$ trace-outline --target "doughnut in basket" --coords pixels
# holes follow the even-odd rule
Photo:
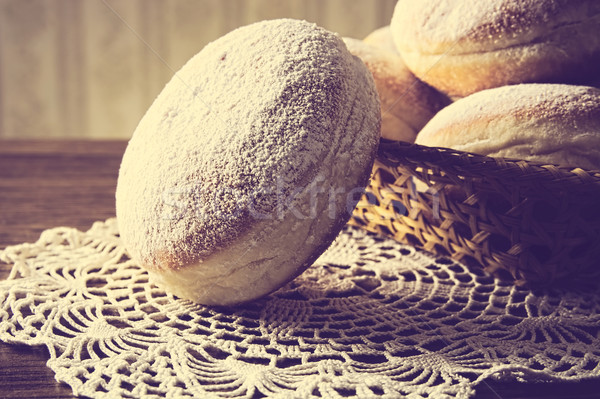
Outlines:
[[[422,0],[418,1],[398,0],[390,25],[395,45],[408,67],[419,78],[455,99],[489,88],[518,83],[565,83],[591,85],[600,79],[600,3],[596,0],[489,0],[483,1],[461,0]]]
[[[372,73],[381,104],[381,137],[386,139],[410,142],[414,142],[417,134],[434,115],[449,103],[449,99],[443,94],[416,78],[412,72],[408,69],[399,55],[386,49],[377,47],[361,40],[345,37],[344,41],[350,52],[361,59]]]

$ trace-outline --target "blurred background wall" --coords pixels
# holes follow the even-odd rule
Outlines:
[[[143,114],[171,76],[192,56],[202,49],[204,45],[237,27],[261,20],[285,17],[305,19],[345,36],[362,38],[375,29],[389,23],[396,0],[0,0],[0,139],[5,138],[129,138]]]

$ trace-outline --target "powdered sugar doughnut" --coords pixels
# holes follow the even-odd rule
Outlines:
[[[458,150],[496,157],[519,159],[568,167],[579,167],[585,169],[600,169],[600,89],[591,87],[557,84],[521,84],[484,90],[456,101],[438,113],[423,129],[418,135],[416,143],[429,146],[452,148]]]
[[[176,73],[148,110],[135,131],[122,160],[116,195],[117,216],[121,236],[131,256],[149,271],[152,280],[175,295],[205,304],[227,305],[254,299],[275,290],[305,269],[324,251],[344,225],[368,180],[379,137],[379,104],[372,77],[361,61],[350,54],[337,36],[310,23],[288,19],[261,22],[240,28],[209,44]]]
[[[414,142],[418,132],[439,110],[449,103],[447,97],[431,87],[417,79],[408,69],[398,54],[370,45],[360,40],[349,38],[343,38],[350,52],[363,60],[367,67],[372,73],[380,100],[382,117],[381,130],[381,136],[386,139],[410,142]]]
[[[600,76],[600,2],[596,0],[506,0],[481,1],[463,0],[422,0],[418,1],[398,0],[390,26],[395,44],[408,67],[421,79],[452,97],[462,97],[484,89],[510,84],[539,82],[550,83],[593,84]]]

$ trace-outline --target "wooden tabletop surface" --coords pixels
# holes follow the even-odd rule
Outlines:
[[[0,141],[0,249],[12,244],[35,241],[43,230],[58,226],[68,226],[86,230],[97,220],[103,220],[114,216],[114,193],[116,185],[118,168],[127,142],[120,141]],[[70,388],[55,381],[52,371],[46,367],[45,363],[49,356],[46,348],[11,345],[0,343],[0,398],[73,398]],[[492,398],[536,398],[553,399],[600,398],[600,376],[596,379],[575,383],[547,383],[541,384],[487,381],[479,385],[475,399]],[[9,271],[9,266],[0,262],[0,278],[5,278]]]

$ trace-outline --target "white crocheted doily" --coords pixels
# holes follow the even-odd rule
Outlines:
[[[500,281],[445,258],[435,258],[409,247],[347,227],[327,252],[311,268],[287,286],[264,299],[236,308],[209,308],[174,298],[148,281],[148,275],[131,261],[120,242],[115,221],[97,222],[87,233],[69,228],[56,228],[44,232],[38,242],[9,247],[0,253],[1,260],[15,265],[8,279],[0,282],[0,338],[3,342],[47,346],[51,357],[47,364],[56,373],[56,379],[71,386],[74,394],[97,398],[144,397],[260,398],[356,397],[466,398],[474,394],[474,387],[485,378],[516,378],[529,381],[578,379],[600,375],[600,294],[597,287],[533,292]]]

